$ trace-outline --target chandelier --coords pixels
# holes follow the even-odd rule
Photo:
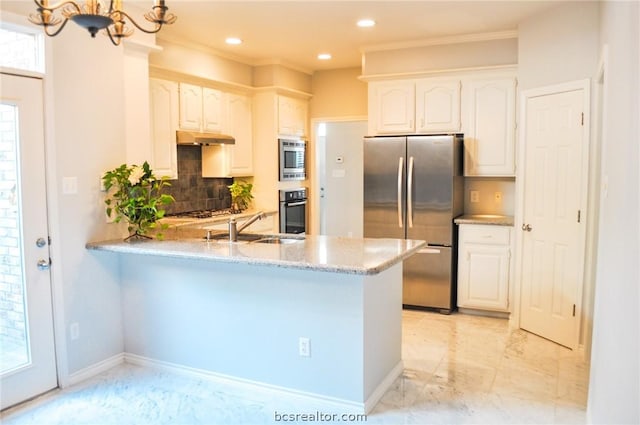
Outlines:
[[[36,13],[29,16],[30,22],[44,27],[45,34],[52,37],[60,33],[69,20],[88,30],[93,38],[99,30],[104,30],[114,45],[119,45],[124,37],[128,37],[133,33],[133,29],[127,26],[129,22],[141,31],[152,34],[158,32],[165,25],[173,24],[177,18],[174,14],[169,13],[164,0],[155,0],[150,12],[144,14],[144,18],[153,24],[153,29],[145,29],[140,25],[127,13],[122,8],[122,0],[110,0],[108,10],[101,0],[86,0],[84,5],[80,5],[75,1],[61,1],[56,4],[50,4],[50,0],[34,0],[38,8]],[[57,9],[60,9],[61,17],[55,14]]]

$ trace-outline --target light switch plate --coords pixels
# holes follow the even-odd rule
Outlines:
[[[77,194],[78,190],[77,177],[63,177],[62,182],[62,193],[65,194]]]

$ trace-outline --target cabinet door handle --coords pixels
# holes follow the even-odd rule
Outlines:
[[[522,230],[524,231],[531,232],[532,230],[532,226],[529,224],[523,224],[522,226]]]

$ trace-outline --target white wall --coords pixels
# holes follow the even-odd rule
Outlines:
[[[602,182],[608,184],[601,194],[600,225],[595,302],[593,343],[587,419],[592,423],[640,423],[640,352],[639,348],[640,328],[638,313],[640,309],[639,290],[639,231],[638,218],[640,214],[638,191],[639,183],[638,167],[640,132],[638,126],[640,111],[638,102],[640,65],[640,7],[638,2],[602,2],[601,7],[600,34],[602,44],[608,46],[608,58],[605,69],[605,79],[602,157]]]
[[[188,75],[206,80],[227,82],[251,87],[253,79],[251,66],[217,55],[212,50],[202,47],[181,45],[160,38],[157,43],[162,47],[162,51],[151,54],[149,59],[152,66],[166,70]]]
[[[98,186],[101,173],[124,162],[125,146],[123,106],[124,102],[123,49],[114,47],[106,37],[98,36],[93,40],[86,31],[71,22],[61,34],[47,43],[47,69],[45,79],[45,108],[50,227],[52,239],[52,269],[56,312],[64,323],[57,322],[57,344],[63,344],[66,358],[61,359],[63,375],[73,373],[122,352],[123,342],[120,290],[117,263],[114,259],[97,257],[84,248],[87,241],[121,236],[122,227],[105,224],[103,200]],[[78,194],[62,194],[62,177],[78,177]],[[73,322],[79,323],[80,337],[72,342],[67,331]]]
[[[421,46],[390,50],[370,51],[365,52],[363,62],[363,75],[369,76],[379,74],[405,73],[487,66],[511,65],[518,62],[518,42],[514,35],[510,38],[459,43]]]
[[[522,22],[518,28],[518,87],[519,91],[564,82],[593,77],[598,61],[598,2],[580,1],[559,6]]]

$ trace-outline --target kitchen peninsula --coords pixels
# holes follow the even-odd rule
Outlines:
[[[422,241],[386,239],[358,239],[308,235],[303,239],[270,239],[272,243],[242,241],[234,243],[223,240],[184,239],[125,242],[119,240],[89,243],[87,249],[119,254],[120,280],[122,289],[125,357],[131,362],[169,366],[331,402],[345,408],[369,412],[402,370],[401,348],[402,260],[414,254],[426,244]]]

